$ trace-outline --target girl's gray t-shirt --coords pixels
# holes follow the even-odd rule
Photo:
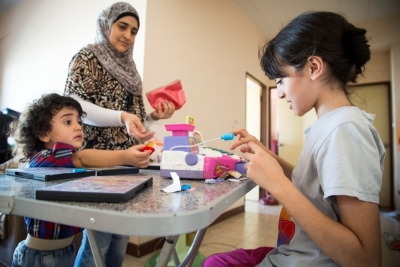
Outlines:
[[[317,208],[336,221],[341,220],[335,196],[342,195],[356,197],[361,200],[378,204],[382,180],[383,164],[385,156],[385,149],[377,131],[372,124],[375,116],[355,107],[342,107],[323,116],[305,131],[306,139],[304,146],[292,174],[292,182]],[[340,266],[331,259],[315,244],[298,224],[294,218],[289,218],[295,228],[289,244],[281,245],[270,252],[258,266],[262,267],[269,266],[301,267],[320,266]]]

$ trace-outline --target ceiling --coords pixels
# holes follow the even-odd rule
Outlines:
[[[400,16],[400,0],[234,0],[237,4],[253,22],[267,39],[271,39],[277,34],[280,29],[292,19],[301,13],[312,10],[323,11],[330,11],[342,14],[352,23],[356,24],[372,20],[379,19],[397,14]]]
[[[346,16],[349,21],[356,24],[398,14],[400,17],[400,0],[234,0],[237,4],[257,27],[268,40],[276,35],[281,28],[292,19],[301,13],[309,10],[330,11],[340,13]],[[2,13],[21,0],[0,0],[0,13]]]

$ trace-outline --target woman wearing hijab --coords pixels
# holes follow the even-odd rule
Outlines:
[[[148,120],[166,119],[171,117],[175,110],[173,103],[165,101],[158,105],[157,109],[146,115],[142,94],[142,83],[133,60],[133,46],[140,24],[137,11],[128,3],[118,2],[105,9],[99,16],[97,22],[97,34],[95,42],[80,50],[73,58],[70,64],[65,93],[78,101],[87,115],[84,122],[84,131],[86,139],[86,148],[91,148],[111,150],[124,149],[148,140],[153,136],[155,132],[147,132],[143,124]],[[98,242],[104,256],[106,266],[122,266],[129,238],[130,237],[96,231]],[[90,266],[95,266],[86,231],[84,231],[82,243],[77,255],[75,267]]]

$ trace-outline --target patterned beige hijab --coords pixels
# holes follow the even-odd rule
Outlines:
[[[112,25],[119,16],[124,13],[132,13],[139,21],[137,12],[129,3],[119,2],[112,5],[100,13],[97,22],[97,33],[94,45],[89,43],[88,47],[96,56],[105,69],[122,84],[122,86],[134,95],[142,95],[142,84],[140,75],[137,71],[136,66],[133,60],[133,46],[124,53],[118,51],[109,43],[109,36]]]

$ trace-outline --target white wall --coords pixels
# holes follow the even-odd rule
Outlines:
[[[39,97],[44,93],[54,92],[62,94],[63,92],[67,75],[68,65],[71,59],[81,48],[94,41],[96,30],[96,22],[98,14],[104,9],[115,2],[114,0],[93,0],[89,1],[71,0],[22,0],[7,11],[0,14],[0,108],[7,107],[19,111],[23,111],[27,103]],[[139,73],[143,73],[145,23],[142,23],[135,43],[134,56]],[[146,1],[136,0],[129,1],[137,10],[142,21],[146,21]]]

